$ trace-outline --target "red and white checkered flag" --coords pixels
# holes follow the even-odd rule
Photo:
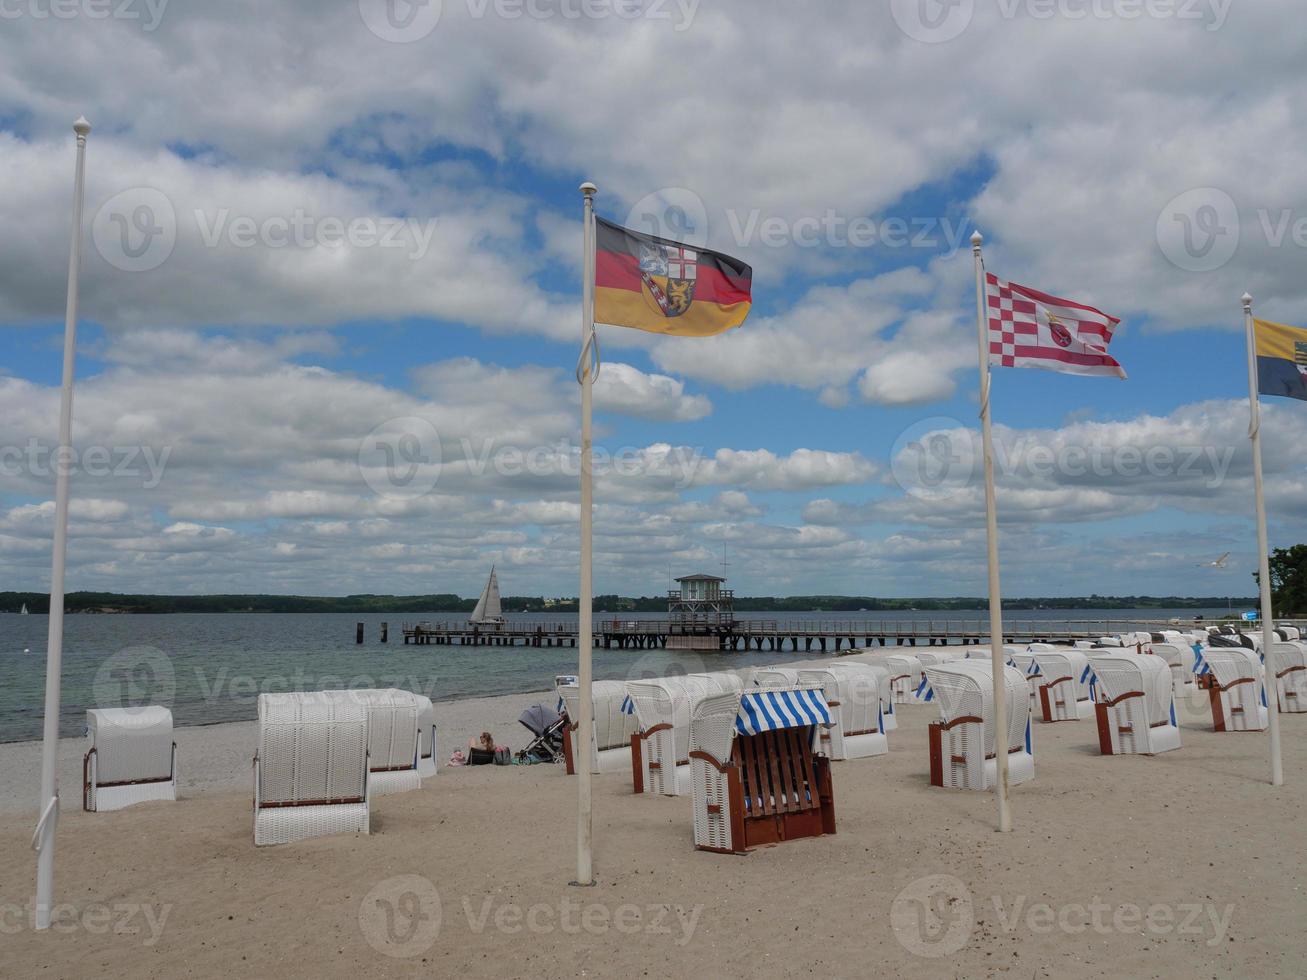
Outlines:
[[[1125,370],[1107,351],[1119,319],[1096,309],[997,278],[986,272],[990,359],[992,366],[1039,368],[1077,375],[1104,375],[1126,379]]]

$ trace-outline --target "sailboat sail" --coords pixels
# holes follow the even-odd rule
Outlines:
[[[471,617],[470,622],[474,624],[497,623],[503,623],[500,592],[494,566],[492,565],[490,576]]]
[[[26,604],[24,603],[21,608],[20,615],[28,615],[28,609]]]

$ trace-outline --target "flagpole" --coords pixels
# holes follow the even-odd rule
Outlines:
[[[91,126],[83,116],[72,125],[77,138],[72,228],[67,289],[59,432],[60,450],[56,472],[55,519],[48,626],[48,641],[44,714],[39,821],[33,839],[33,846],[38,852],[35,928],[42,931],[50,927],[53,896],[55,837],[59,813],[58,781],[57,777],[66,554],[69,500],[69,458],[71,450],[71,434],[80,258],[83,229],[85,149]]]
[[[592,682],[592,528],[593,506],[592,479],[592,366],[597,360],[594,344],[595,235],[593,201],[598,187],[586,181],[579,188],[584,198],[582,324],[582,349],[577,378],[581,385],[582,421],[580,470],[581,494],[580,534],[580,573],[578,659],[579,706],[577,768],[578,782],[577,860],[576,886],[593,886],[592,853],[593,822],[592,799],[592,740],[593,718]]]
[[[1263,471],[1260,432],[1260,407],[1256,347],[1252,309],[1253,297],[1246,292],[1241,299],[1244,313],[1248,360],[1250,396],[1250,437],[1252,444],[1259,560],[1260,601],[1263,633],[1263,654],[1271,760],[1271,785],[1278,786],[1284,783],[1279,720],[1279,696],[1274,643],[1268,537],[1263,485]]]
[[[996,778],[996,793],[998,800],[998,831],[1005,833],[1013,830],[1009,797],[1008,734],[1006,685],[1003,640],[1001,594],[997,542],[997,518],[993,471],[988,330],[986,314],[984,270],[982,252],[983,236],[977,229],[971,238],[975,263],[981,406],[983,464],[985,487],[988,569],[989,608],[995,720]]]

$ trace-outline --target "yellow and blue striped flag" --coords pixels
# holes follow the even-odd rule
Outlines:
[[[1307,329],[1288,326],[1262,320],[1254,320],[1254,329],[1258,376],[1258,389],[1261,394],[1290,397],[1307,400]]]

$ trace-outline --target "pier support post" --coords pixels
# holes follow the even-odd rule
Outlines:
[[[358,622],[356,625],[356,644],[360,645],[364,643],[364,623]]]

